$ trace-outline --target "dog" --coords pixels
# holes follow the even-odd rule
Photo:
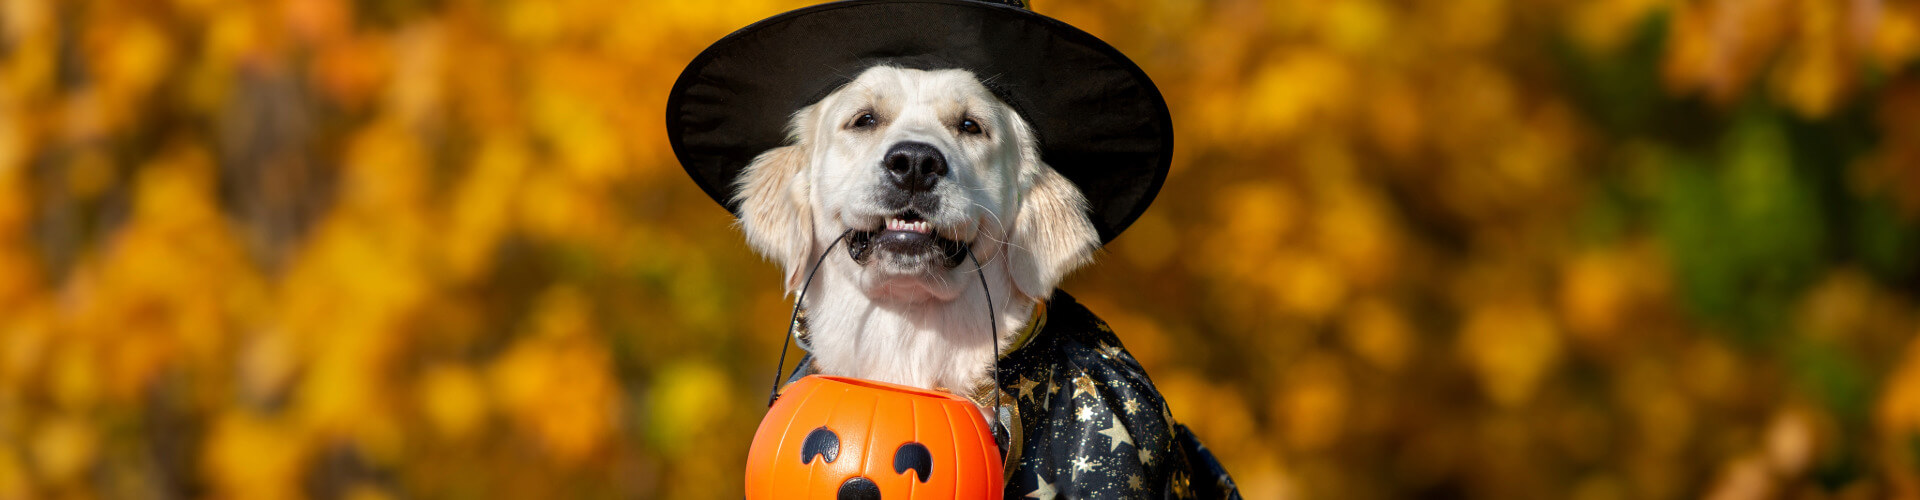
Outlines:
[[[788,293],[798,292],[808,266],[843,232],[846,254],[826,257],[806,307],[814,362],[822,372],[927,388],[942,388],[971,399],[993,356],[1027,320],[1035,303],[1046,298],[1064,276],[1089,261],[1100,242],[1085,213],[1085,202],[1073,184],[1042,162],[1029,126],[968,71],[956,69],[929,71],[881,66],[870,69],[819,102],[796,113],[789,126],[792,144],[759,155],[742,176],[736,198],[742,209],[738,225],[752,247],[784,267]],[[1002,337],[989,344],[986,295],[979,292],[975,263],[984,274]]]
[[[757,155],[734,186],[739,228],[752,248],[782,267],[789,295],[811,286],[804,298],[807,359],[800,371],[862,378],[944,391],[991,405],[986,390],[1007,389],[1019,415],[1005,426],[1034,439],[1012,446],[1024,455],[1010,465],[1007,494],[1046,498],[1056,495],[1132,498],[1157,490],[1174,497],[1236,497],[1231,480],[1188,430],[1174,422],[1141,370],[1104,325],[1055,288],[1066,275],[1090,262],[1102,242],[1088,215],[1087,202],[1075,184],[1046,164],[1031,126],[977,75],[965,69],[927,70],[878,65],[790,116],[787,144]],[[989,372],[1008,350],[1029,350],[1033,375]],[[1050,314],[1055,318],[1045,329],[1087,327],[1049,337],[1045,350],[1020,346]],[[1110,391],[1127,391],[1126,402],[1096,400]]]

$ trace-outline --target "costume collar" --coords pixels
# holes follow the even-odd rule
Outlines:
[[[1030,343],[1044,327],[1047,319],[1047,301],[1043,299],[1036,301],[1029,319],[1005,350],[999,354],[999,358],[1003,359]]]
[[[1029,344],[1044,328],[1047,317],[1047,301],[1039,300],[1035,304],[1030,318],[1007,348],[998,356],[1001,360]],[[988,373],[986,378],[980,381],[976,386],[974,402],[984,407],[994,404],[989,394],[998,393],[1002,394],[1003,403],[1010,403],[1005,398],[1004,391],[997,391],[999,373]]]

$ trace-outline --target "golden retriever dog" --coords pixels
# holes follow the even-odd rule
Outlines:
[[[789,118],[787,143],[758,154],[740,173],[733,187],[739,226],[751,247],[783,267],[787,293],[801,292],[802,340],[810,355],[794,375],[819,372],[947,391],[981,404],[1006,456],[1008,496],[1110,498],[1239,498],[1230,476],[1192,432],[1176,422],[1146,375],[1108,327],[1056,286],[1066,274],[1087,263],[1102,241],[1079,187],[1042,160],[1042,149],[1028,122],[968,69],[923,70],[883,65],[871,67]]]
[[[826,256],[804,304],[814,366],[819,372],[950,391],[973,400],[997,350],[1004,348],[1065,275],[1088,261],[1100,242],[1077,187],[1043,162],[1029,125],[969,71],[957,69],[925,71],[877,65],[790,118],[790,144],[761,153],[741,175],[735,199],[741,206],[739,226],[752,247],[784,268],[788,293],[800,290],[809,268],[838,237],[845,251]],[[990,345],[986,298],[975,275],[976,261],[990,291],[1000,338]]]
[[[690,61],[666,98],[667,137],[692,181],[735,216],[749,246],[782,268],[786,292],[798,295],[788,333],[808,352],[786,381],[814,374],[852,377],[948,392],[974,402],[985,416],[1002,459],[1005,498],[1240,498],[1231,477],[1192,431],[1179,423],[1140,363],[1127,352],[1115,331],[1057,285],[1139,217],[1165,183],[1173,158],[1174,121],[1163,97],[1146,72],[1113,47],[1084,31],[1027,9],[1023,0],[842,0],[796,9],[754,23],[718,40]],[[872,477],[840,483],[833,498],[879,499]],[[914,470],[895,456],[894,472]]]

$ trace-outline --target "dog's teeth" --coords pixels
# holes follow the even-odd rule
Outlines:
[[[924,234],[931,234],[932,229],[930,221],[918,221],[910,222],[899,219],[887,219],[886,224],[886,230],[893,231],[901,231],[914,232]]]

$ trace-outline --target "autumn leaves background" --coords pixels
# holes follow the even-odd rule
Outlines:
[[[1179,132],[1175,168],[1154,209],[1065,287],[1110,321],[1183,419],[1214,448],[1252,498],[1876,498],[1920,496],[1920,3],[1898,0],[1042,1],[1033,7],[1105,38],[1142,64],[1167,94]],[[0,0],[0,498],[554,497],[737,498],[741,468],[787,311],[776,270],[747,251],[721,211],[683,177],[661,131],[665,90],[692,55],[728,31],[808,1],[612,2],[578,0],[264,1]]]

